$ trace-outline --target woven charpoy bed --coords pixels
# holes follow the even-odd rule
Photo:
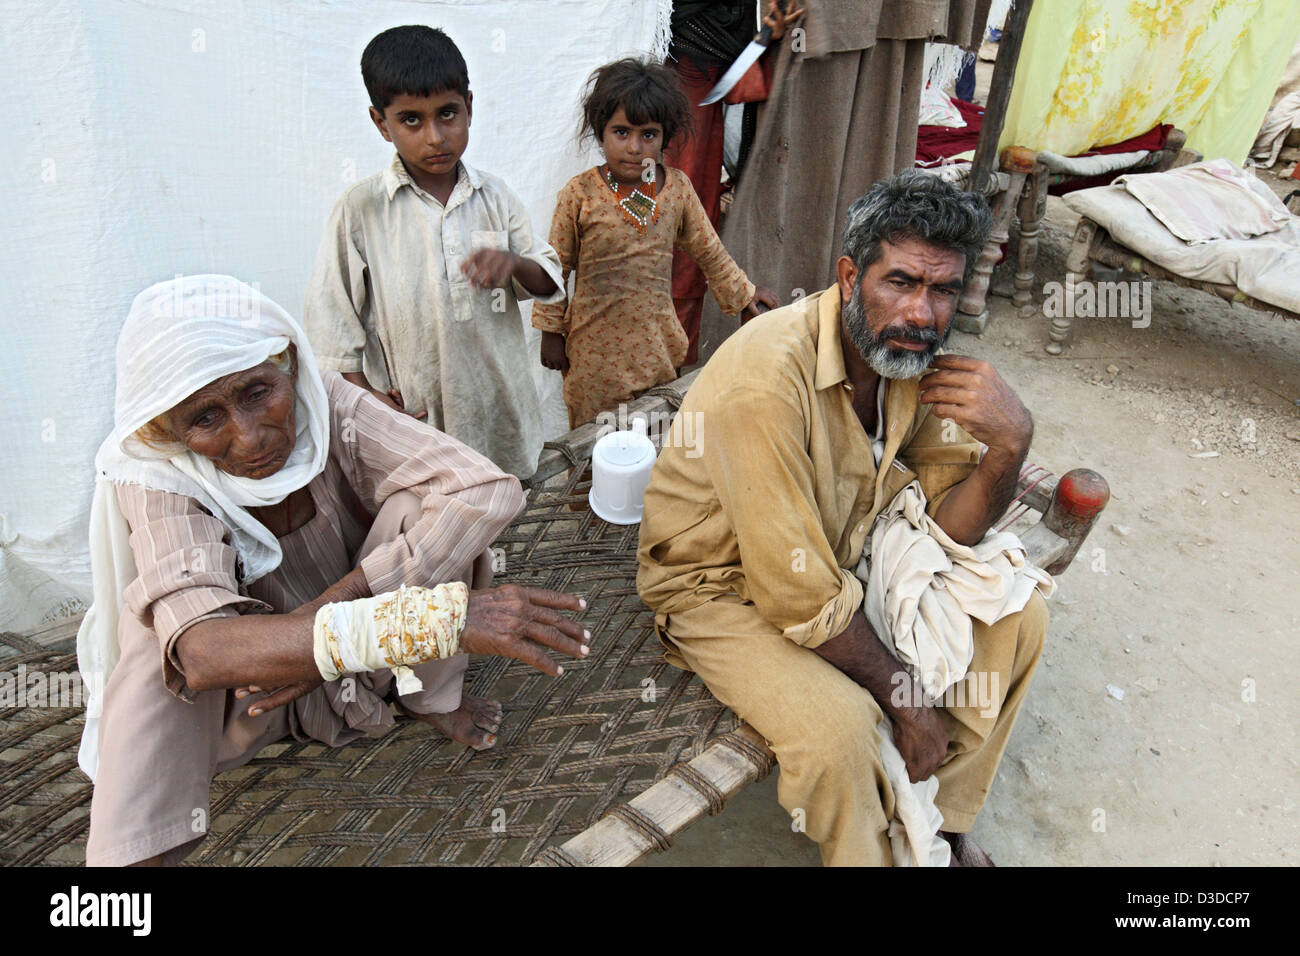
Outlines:
[[[582,619],[594,634],[588,660],[567,662],[562,678],[549,678],[520,663],[499,658],[474,659],[466,679],[469,692],[500,698],[506,712],[496,748],[481,754],[454,744],[413,721],[402,721],[389,733],[338,748],[289,741],[270,746],[244,767],[217,775],[212,786],[209,836],[189,864],[370,865],[625,865],[654,850],[666,850],[674,836],[772,768],[774,758],[759,735],[713,698],[698,678],[667,665],[635,586],[637,526],[615,527],[568,505],[586,498],[580,475],[601,428],[591,423],[547,445],[523,513],[497,543],[506,558],[499,580],[581,593],[589,602]],[[75,764],[83,717],[77,708],[0,707],[0,864],[75,864],[83,862],[92,785]],[[1059,479],[1037,466],[1026,466],[1015,503],[1002,524],[1022,529],[1029,518],[1047,514],[1021,534],[1038,563],[1057,573],[1068,564],[1108,498],[1104,479],[1082,469]],[[77,668],[67,624],[61,639],[0,634],[0,671],[68,673]],[[662,422],[678,408],[693,375],[639,398],[628,411]]]

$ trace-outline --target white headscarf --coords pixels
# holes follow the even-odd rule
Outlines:
[[[136,297],[117,341],[115,426],[95,455],[96,484],[91,513],[90,536],[94,599],[77,636],[78,661],[86,691],[87,720],[79,754],[80,766],[93,780],[98,766],[98,723],[104,688],[120,654],[117,636],[123,591],[137,576],[126,523],[118,504],[115,483],[132,483],[192,497],[230,529],[245,586],[277,568],[283,558],[278,540],[246,509],[276,504],[323,472],[329,447],[329,414],[327,397],[307,336],[293,318],[256,288],[227,275],[179,276],[150,287]],[[217,378],[254,367],[285,350],[291,342],[297,349],[295,448],[282,468],[263,480],[232,476],[178,442],[159,449],[141,442],[135,432]]]

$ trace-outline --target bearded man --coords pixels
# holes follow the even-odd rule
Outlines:
[[[876,515],[913,480],[919,480],[931,518],[958,544],[976,544],[1008,506],[1032,436],[1032,418],[989,363],[939,351],[946,340],[966,270],[987,238],[992,219],[983,200],[923,173],[909,171],[878,183],[848,209],[835,286],[756,319],[726,340],[699,374],[681,407],[699,438],[692,448],[665,447],[645,495],[639,547],[638,592],[651,609],[670,664],[697,672],[714,694],[768,739],[780,765],[779,798],[832,865],[888,864],[894,793],[881,763],[879,725],[886,714],[913,783],[937,775],[937,799],[955,862],[989,864],[967,836],[985,800],[1042,649],[1048,616],[1041,596],[991,626],[975,620],[972,672],[988,672],[997,699],[944,707],[927,700],[874,633],[863,612],[863,586],[854,572]]]

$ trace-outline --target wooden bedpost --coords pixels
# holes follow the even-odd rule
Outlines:
[[[1049,342],[1045,348],[1049,354],[1059,355],[1071,337],[1071,325],[1075,308],[1077,283],[1088,276],[1089,253],[1097,231],[1097,225],[1085,217],[1079,221],[1067,258],[1063,301],[1060,313],[1052,318]]]
[[[1068,566],[1109,500],[1110,494],[1108,484],[1100,474],[1090,469],[1079,468],[1062,475],[1053,492],[1049,506],[1042,519],[1047,528],[1068,542],[1070,546],[1045,570],[1054,575],[1062,573]]]
[[[1002,153],[1000,161],[1002,169],[1009,175],[1009,187],[999,195],[993,210],[993,226],[989,237],[971,270],[958,303],[954,323],[958,330],[972,334],[983,334],[988,324],[987,296],[993,270],[1009,237],[1010,222],[1029,174],[1033,172],[1038,157],[1034,151],[1020,147],[1007,147]]]
[[[1033,171],[1028,175],[1017,210],[1019,221],[1019,246],[1017,258],[1017,268],[1014,279],[1015,289],[1012,300],[1021,318],[1031,317],[1033,310],[1033,293],[1032,288],[1035,277],[1034,268],[1038,251],[1038,237],[1041,219],[1045,211],[1048,178],[1046,165],[1035,161]]]
[[[985,195],[987,182],[993,171],[993,164],[1002,132],[1021,46],[1034,0],[1014,0],[1004,25],[976,150],[972,162],[969,189],[976,194]]]

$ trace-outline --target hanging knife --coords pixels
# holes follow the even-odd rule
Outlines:
[[[765,22],[760,31],[723,75],[707,96],[699,105],[704,106],[710,105],[722,99],[739,81],[749,69],[759,58],[771,42],[772,34],[772,27]],[[784,14],[785,0],[777,0],[778,10]]]

